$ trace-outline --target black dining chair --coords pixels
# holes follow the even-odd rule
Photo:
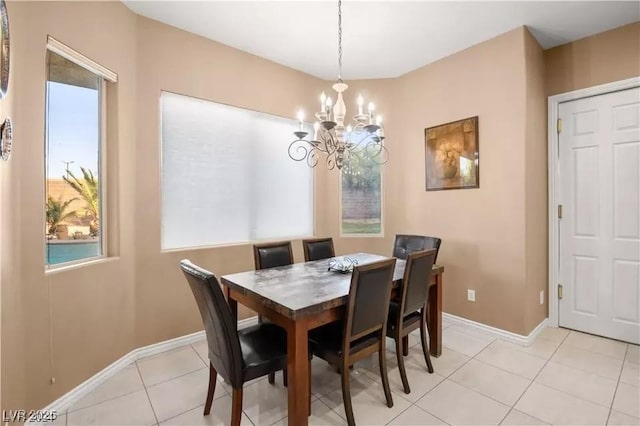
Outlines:
[[[302,241],[304,256],[306,262],[311,261],[326,259],[335,257],[334,247],[332,238],[321,238],[317,239],[308,239]]]
[[[350,366],[378,351],[380,370],[387,406],[392,407],[393,401],[389,386],[386,366],[385,343],[389,305],[396,259],[390,259],[355,267],[352,276],[344,320],[331,323],[309,332],[309,342],[312,353],[338,368],[342,379],[342,392],[347,420],[350,426],[355,425],[350,393]]]
[[[409,253],[430,249],[436,249],[436,256],[434,260],[434,264],[437,260],[437,257],[442,240],[438,237],[434,237],[418,235],[397,234],[395,238],[393,250],[393,257],[401,259],[406,259]]]
[[[210,369],[209,382],[204,411],[205,416],[210,414],[218,373],[232,386],[232,405],[231,426],[240,426],[242,412],[243,384],[251,380],[286,368],[287,357],[286,334],[283,329],[271,323],[263,323],[237,330],[237,324],[214,274],[193,264],[188,260],[181,260],[180,266],[194,295],[204,324],[209,351]]]
[[[290,241],[283,241],[281,242],[275,242],[259,244],[255,244],[253,247],[255,270],[259,270],[282,266],[290,265],[294,263],[293,258],[292,246]],[[288,377],[286,369],[283,372],[283,383],[286,387],[288,384]],[[268,376],[269,383],[273,384],[275,381],[275,373],[271,372]],[[258,322],[262,324],[263,320],[261,315],[258,315]]]
[[[426,330],[426,317],[428,298],[428,288],[432,273],[432,268],[435,260],[436,250],[432,249],[410,253],[407,257],[404,274],[399,294],[400,302],[391,301],[389,307],[389,316],[387,324],[386,335],[394,339],[396,347],[396,355],[405,394],[411,393],[406,373],[401,345],[401,341],[413,331],[419,328],[423,352],[429,374],[434,372],[429,353]]]
[[[436,254],[434,260],[434,265],[437,260],[438,255],[442,240],[437,237],[424,236],[420,235],[397,234],[394,241],[393,256],[400,259],[406,259],[409,253],[430,249],[436,249]],[[403,354],[408,356],[408,340],[405,340],[405,344],[403,347]],[[394,301],[399,302],[398,298],[395,296]],[[427,327],[429,327],[429,323],[427,323]]]
[[[293,258],[292,246],[290,241],[256,244],[253,246],[255,269],[258,270],[282,266],[290,265],[294,263]]]

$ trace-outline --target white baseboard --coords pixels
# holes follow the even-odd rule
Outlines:
[[[41,411],[55,411],[60,414],[64,412],[84,397],[132,363],[143,358],[163,353],[170,350],[179,348],[199,341],[205,339],[205,330],[135,349],[128,353],[68,392],[45,407]],[[238,321],[238,329],[257,324],[257,316]],[[30,418],[25,425],[50,425],[51,423],[32,422]]]
[[[494,327],[450,314],[443,312],[442,317],[451,323],[478,330],[495,336],[504,340],[509,341],[524,346],[528,346],[533,343],[538,333],[540,333],[547,325],[548,318],[546,318],[527,335],[522,335]]]

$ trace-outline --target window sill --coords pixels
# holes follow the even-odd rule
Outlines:
[[[53,275],[70,271],[83,268],[101,264],[109,263],[120,260],[120,257],[101,257],[83,261],[79,261],[75,263],[67,264],[59,266],[53,266],[45,267],[45,275]]]
[[[384,234],[382,233],[380,234],[340,234],[341,239],[342,238],[384,238]]]
[[[255,244],[259,244],[269,242],[289,241],[293,242],[294,241],[314,238],[318,238],[313,235],[309,235],[305,236],[299,236],[276,238],[272,238],[230,243],[225,243],[209,245],[174,248],[165,248],[161,249],[161,254],[191,251],[202,250],[219,249],[228,247],[245,246],[251,246]]]

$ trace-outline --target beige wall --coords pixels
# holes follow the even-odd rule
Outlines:
[[[187,257],[221,274],[253,268],[250,245],[161,254],[160,249],[160,191],[158,99],[162,89],[289,117],[301,106],[299,99],[313,100],[320,91],[319,80],[309,76],[170,27],[136,16],[119,2],[10,2],[12,37],[12,94],[16,100],[12,111],[15,124],[16,149],[10,163],[0,163],[3,233],[2,246],[2,384],[3,408],[41,408],[134,348],[202,329],[188,289],[176,266],[179,259]],[[108,104],[109,220],[109,261],[45,275],[43,243],[44,217],[40,208],[44,202],[44,168],[36,166],[44,163],[44,120],[45,48],[48,34],[118,73],[118,84],[108,86]],[[296,260],[303,260],[299,244],[295,242]],[[3,112],[12,104],[3,101]]]
[[[631,24],[556,47],[545,51],[547,96],[639,76],[640,74],[640,22]]]
[[[0,224],[2,343],[2,408],[41,408],[134,348],[190,333],[202,328],[192,298],[176,264],[184,257],[222,274],[253,268],[250,245],[162,253],[160,249],[160,160],[158,103],[161,89],[288,117],[301,107],[314,112],[318,93],[332,84],[279,65],[133,14],[119,2],[9,2],[12,31],[12,79],[9,99],[0,102],[0,113],[13,115],[17,148],[10,163],[0,162]],[[444,299],[447,312],[525,335],[546,315],[546,306],[538,305],[538,291],[546,288],[546,169],[544,65],[546,57],[525,28],[519,28],[396,79],[352,81],[346,102],[351,107],[358,92],[375,101],[385,118],[390,158],[384,169],[384,236],[377,238],[340,237],[339,174],[320,167],[316,170],[316,235],[334,235],[338,254],[361,251],[389,254],[395,232],[433,234],[445,239],[439,260],[446,266]],[[110,260],[92,266],[44,274],[43,229],[44,176],[43,165],[45,53],[47,33],[118,73],[120,81],[109,88],[109,190]],[[432,192],[424,191],[424,128],[477,114],[480,119],[480,189]],[[466,288],[476,289],[476,303],[466,302]],[[298,240],[294,243],[296,260],[303,259]]]
[[[397,204],[402,213],[401,222],[404,232],[439,236],[443,241],[438,263],[445,264],[444,311],[514,332],[526,334],[522,312],[525,280],[525,176],[524,172],[525,138],[525,81],[524,28],[507,33],[407,74],[398,79],[394,103],[403,112],[402,120],[392,121],[387,129],[390,143],[400,145],[402,153],[389,173],[403,175],[402,190]],[[425,163],[424,128],[478,115],[479,119],[480,188],[473,189],[425,192]],[[467,288],[476,290],[476,303],[467,302]]]
[[[540,292],[544,292],[544,300],[547,301],[548,270],[547,193],[547,128],[545,82],[545,69],[544,52],[539,44],[529,31],[525,31],[526,99],[525,154],[524,158],[525,176],[525,279],[524,308],[525,315],[524,330],[526,334],[534,329],[548,314],[548,303],[539,304]]]
[[[180,259],[187,258],[221,275],[254,268],[251,245],[160,253],[161,207],[160,191],[159,122],[158,104],[161,90],[165,90],[291,118],[300,107],[311,112],[318,102],[314,102],[321,90],[321,81],[316,78],[194,35],[142,17],[138,17],[138,87],[137,118],[145,126],[138,126],[136,149],[137,212],[145,212],[136,216],[137,249],[136,254],[136,340],[139,345],[149,344],[202,329],[201,319],[193,304],[193,297],[177,266]],[[294,244],[296,261],[303,261],[300,244],[297,240]],[[242,311],[240,316],[247,316],[248,312]],[[305,99],[309,104],[300,105]]]
[[[133,201],[136,189],[122,183],[132,181],[135,161],[130,152],[135,143],[135,16],[121,4],[113,2],[69,3],[45,2],[8,2],[11,25],[11,67],[15,148],[11,162],[1,164],[3,180],[2,208],[3,212],[2,265],[2,404],[3,408],[39,408],[75,386],[134,347],[134,276]],[[91,58],[119,73],[117,88],[109,93],[113,117],[108,128],[110,135],[108,155],[112,156],[113,172],[108,183],[113,200],[110,209],[117,234],[111,246],[113,257],[109,261],[65,272],[45,275],[43,241],[44,217],[42,208],[44,201],[44,106],[46,65],[45,54],[47,35],[51,35]]]

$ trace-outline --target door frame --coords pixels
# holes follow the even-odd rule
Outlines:
[[[559,203],[559,163],[558,159],[559,141],[559,134],[557,130],[557,121],[559,117],[559,104],[589,97],[640,87],[640,76],[627,79],[555,95],[548,97],[548,218],[549,268],[548,291],[548,326],[557,328],[559,324],[558,288],[559,274],[559,219],[557,215],[557,207]]]

